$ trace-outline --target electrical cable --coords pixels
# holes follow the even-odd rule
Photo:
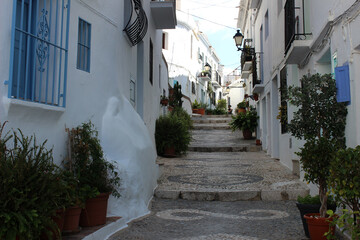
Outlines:
[[[185,12],[181,10],[176,10],[192,16],[208,22],[221,26],[234,30],[238,30],[236,28],[225,25],[218,23],[215,22],[204,18],[200,17],[196,15]]]

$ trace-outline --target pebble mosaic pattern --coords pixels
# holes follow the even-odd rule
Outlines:
[[[268,209],[253,209],[240,212],[238,215],[232,215],[228,214],[216,213],[206,211],[202,211],[197,209],[171,209],[163,211],[157,213],[156,216],[163,219],[179,221],[190,221],[199,220],[205,217],[205,216],[209,216],[217,218],[223,218],[237,220],[257,220],[255,221],[262,220],[269,220],[274,219],[285,218],[289,216],[289,214],[283,211],[272,210]]]
[[[263,177],[255,175],[247,174],[226,174],[228,175],[221,174],[201,175],[195,176],[191,174],[186,174],[182,175],[168,176],[168,180],[172,182],[176,182],[188,184],[194,184],[202,186],[216,186],[223,185],[230,186],[234,185],[254,183],[259,182],[263,180]]]

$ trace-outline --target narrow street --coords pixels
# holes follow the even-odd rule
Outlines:
[[[303,230],[299,214],[294,201],[298,195],[304,195],[308,193],[307,186],[276,160],[269,158],[253,140],[244,141],[240,132],[232,133],[228,126],[231,117],[208,116],[193,118],[194,122],[193,139],[188,154],[179,158],[158,158],[161,170],[161,174],[152,204],[151,214],[130,223],[129,227],[113,235],[110,240],[125,239],[224,239],[253,240],[257,239],[296,240],[306,239]]]

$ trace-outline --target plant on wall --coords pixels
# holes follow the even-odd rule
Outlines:
[[[327,182],[329,175],[329,167],[333,155],[328,153],[334,153],[339,149],[345,147],[345,130],[347,110],[344,103],[338,103],[336,97],[336,84],[331,74],[319,75],[321,74],[316,74],[309,76],[304,76],[301,80],[301,86],[289,86],[285,99],[291,104],[297,107],[297,111],[294,112],[294,116],[288,125],[288,129],[292,135],[299,139],[305,139],[306,143],[299,154],[300,161],[305,172],[305,179],[319,186],[319,194],[322,205],[320,209],[320,214],[324,217],[326,213],[328,187]]]
[[[174,86],[173,91],[174,91],[169,101],[169,105],[175,108],[181,108],[183,103],[182,98],[183,95],[181,90],[181,86],[177,81],[176,84]]]

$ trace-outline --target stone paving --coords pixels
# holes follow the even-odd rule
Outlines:
[[[245,201],[231,202],[209,201],[205,202],[199,201],[156,199],[153,203],[151,214],[141,219],[136,220],[129,224],[129,227],[113,235],[109,240],[135,240],[166,240],[170,239],[179,240],[277,240],[298,240],[307,239],[303,232],[302,225],[299,214],[294,201]]]
[[[269,239],[284,240],[298,240],[305,239],[299,214],[294,201],[298,195],[306,195],[309,191],[306,185],[302,182],[277,160],[269,157],[255,143],[255,138],[251,140],[243,140],[239,132],[232,133],[228,125],[231,118],[224,116],[194,117],[193,140],[187,155],[176,158],[158,158],[157,162],[160,166],[161,176],[158,181],[158,186],[154,193],[155,197],[152,202],[151,214],[130,223],[128,228],[116,233],[109,239],[113,240],[124,239],[165,239],[188,240],[208,239],[261,240]]]

